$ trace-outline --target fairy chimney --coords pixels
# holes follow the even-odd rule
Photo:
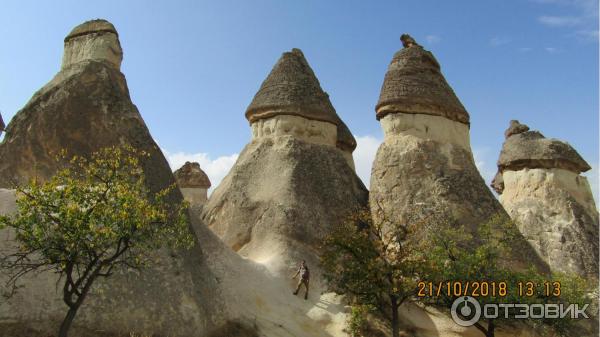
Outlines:
[[[384,140],[379,148],[372,168],[370,198],[371,210],[376,218],[382,214],[395,223],[406,223],[444,212],[450,223],[463,226],[477,238],[477,227],[497,215],[509,220],[502,206],[487,187],[476,167],[470,145],[469,126],[469,114],[441,73],[440,65],[431,52],[426,50],[407,35],[402,35],[403,48],[394,54],[384,79],[379,100],[375,108],[376,118],[380,121],[384,134]],[[525,266],[526,262],[514,256],[514,265]],[[519,243],[534,254],[523,238]],[[532,258],[538,265],[544,267],[540,259]]]
[[[207,201],[207,190],[211,187],[211,183],[205,172],[200,168],[200,164],[196,162],[186,162],[183,166],[174,172],[174,174],[177,184],[185,199],[193,206],[201,206]]]
[[[54,175],[61,167],[53,157],[64,148],[68,155],[88,156],[101,148],[126,143],[147,153],[140,161],[150,192],[157,192],[174,184],[175,180],[168,163],[150,134],[138,110],[131,100],[125,77],[119,69],[122,54],[117,33],[112,24],[104,20],[92,20],[77,26],[65,39],[65,51],[62,68],[50,82],[32,96],[29,102],[10,120],[4,140],[0,145],[0,213],[6,215],[16,211],[14,191],[2,189],[36,178],[42,181]],[[117,272],[108,279],[95,282],[93,287],[105,289],[87,298],[71,331],[73,336],[90,336],[101,330],[108,335],[137,331],[150,335],[167,334],[177,336],[205,335],[228,320],[220,303],[226,303],[213,271],[222,269],[221,260],[216,268],[210,267],[206,256],[222,256],[225,249],[216,251],[220,243],[210,236],[203,236],[203,247],[211,247],[212,254],[197,245],[184,253],[176,254],[158,251],[151,264],[142,272]],[[9,299],[0,300],[0,336],[54,335],[64,315],[65,305],[57,285],[62,281],[56,273],[46,271],[23,276],[19,281],[24,288]],[[16,244],[14,233],[9,229],[0,229],[0,252],[13,252]],[[7,278],[9,274],[0,273],[0,293],[9,293]],[[177,189],[169,195],[169,201],[181,201],[181,193]],[[202,229],[203,224],[195,224],[196,230]],[[228,276],[218,276],[223,279],[232,278]]]
[[[290,266],[305,258],[310,265],[318,265],[318,254],[319,242],[332,226],[354,209],[367,204],[367,191],[351,165],[351,153],[356,144],[350,132],[338,116],[301,51],[294,49],[283,54],[263,83],[245,113],[252,129],[252,139],[243,150],[232,169],[211,195],[203,210],[203,220],[225,243],[242,255],[264,265],[276,274],[288,275]]]
[[[64,40],[64,51],[61,69],[50,82],[40,89],[12,119],[7,127],[9,131],[0,145],[0,187],[7,187],[26,182],[32,178],[44,180],[52,176],[59,167],[54,157],[64,148],[69,156],[76,155],[87,156],[100,148],[127,143],[150,154],[140,162],[147,178],[147,184],[151,191],[158,191],[174,183],[174,178],[167,162],[151,135],[140,113],[131,100],[125,76],[119,69],[123,54],[116,29],[109,21],[97,19],[85,22],[75,27]]]
[[[64,49],[61,70],[64,70],[71,66],[88,60],[101,61],[112,66],[117,69],[120,69],[123,56],[123,52],[119,41],[118,34],[115,28],[110,22],[100,19],[96,19],[84,23],[74,28],[67,36],[64,40]]]
[[[323,91],[317,78],[305,58],[301,50],[295,48],[289,52],[285,52],[278,61],[262,84],[246,111],[245,115],[252,128],[253,139],[266,137],[291,136],[310,143],[334,146],[341,150],[349,165],[354,168],[352,153],[356,147],[356,141],[344,122],[340,119],[330,101],[327,93]]]
[[[498,162],[498,172],[491,185],[500,195],[500,201],[526,238],[553,270],[595,277],[598,273],[598,214],[588,181],[581,173],[590,170],[590,166],[570,144],[559,140],[546,138],[538,131],[529,131],[529,127],[516,121],[512,121],[505,133],[506,138]]]

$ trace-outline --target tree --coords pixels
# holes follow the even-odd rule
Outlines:
[[[425,260],[423,251],[419,246],[419,223],[405,224],[393,224],[388,221],[374,221],[369,210],[360,210],[353,213],[346,221],[334,227],[323,243],[321,261],[324,272],[324,276],[332,290],[339,294],[349,295],[356,304],[375,308],[391,325],[394,337],[399,337],[399,324],[398,309],[406,301],[414,297],[420,269]]]
[[[435,286],[451,284],[449,288],[441,291],[439,296],[428,296],[420,297],[420,301],[426,304],[450,308],[453,302],[462,295],[473,295],[482,306],[491,303],[521,303],[525,304],[574,303],[583,304],[591,288],[585,280],[574,275],[558,274],[544,274],[532,265],[515,268],[518,264],[514,258],[526,243],[521,236],[516,225],[504,215],[498,214],[478,226],[475,237],[466,229],[452,222],[450,217],[437,217],[435,221],[429,221],[424,229],[428,258],[427,269],[422,272]],[[570,335],[575,322],[570,319],[529,319],[525,322],[540,330],[551,329],[560,335]],[[494,337],[497,328],[508,323],[511,319],[501,315],[496,319],[487,319],[486,325],[479,321],[473,325],[487,337]],[[460,290],[458,296],[452,285],[460,283]],[[556,288],[557,283],[561,285],[560,294]],[[466,290],[467,283],[471,285],[471,290]]]
[[[354,308],[350,330],[355,331],[365,324],[362,318],[365,308],[373,308],[391,324],[393,337],[397,337],[399,333],[398,310],[401,304],[409,301],[449,309],[457,298],[467,295],[475,295],[471,292],[464,293],[466,284],[478,284],[487,289],[485,295],[480,290],[477,299],[482,306],[489,303],[584,303],[589,289],[581,278],[563,275],[548,275],[541,273],[532,266],[521,266],[520,270],[513,267],[518,264],[514,257],[526,243],[520,235],[516,226],[503,214],[494,216],[473,230],[466,229],[453,219],[451,213],[442,209],[416,209],[411,220],[401,223],[390,221],[380,209],[375,217],[367,210],[361,210],[352,214],[347,220],[334,228],[324,241],[322,259],[324,275],[331,289],[337,293],[347,295]],[[548,281],[571,285],[562,296],[547,296],[540,290],[530,296],[517,292],[518,284],[526,285],[529,281],[540,285]],[[550,328],[559,333],[568,333],[575,322],[568,319],[528,320],[530,325],[540,329]],[[497,327],[506,324],[509,319],[501,317],[485,322],[476,322],[475,326],[487,337],[493,337]],[[456,282],[462,288],[457,294],[453,286]],[[451,285],[450,290],[446,290],[447,283]]]
[[[25,186],[17,188],[17,212],[13,216],[0,216],[0,226],[13,230],[15,235],[15,248],[0,258],[0,267],[8,272],[7,286],[10,290],[9,296],[16,290],[19,279],[32,272],[49,271],[57,273],[62,286],[63,300],[68,307],[68,311],[60,327],[59,337],[66,337],[76,314],[98,278],[109,278],[116,270],[139,269],[148,265],[160,247],[189,248],[194,242],[188,228],[185,203],[174,204],[167,201],[175,186],[171,186],[157,193],[150,193],[146,185],[139,159],[149,155],[128,146],[106,148],[92,154],[89,159],[78,156],[73,157],[68,164],[47,182],[41,183],[33,180]]]

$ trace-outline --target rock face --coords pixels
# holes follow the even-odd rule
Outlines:
[[[211,183],[205,172],[200,168],[200,164],[196,162],[186,162],[183,166],[174,172],[174,174],[177,184],[185,199],[189,202],[191,206],[201,206],[207,201],[207,190],[211,187]]]
[[[61,149],[66,149],[69,155],[88,155],[99,148],[126,143],[151,154],[142,164],[151,190],[156,191],[175,182],[167,162],[152,138],[137,108],[131,101],[125,77],[120,71],[122,52],[116,31],[112,24],[103,20],[92,20],[78,26],[65,39],[65,48],[61,70],[52,80],[36,93],[9,123],[4,141],[0,145],[0,187],[11,187],[16,183],[23,183],[34,177],[44,180],[52,175],[58,167],[55,157]]]
[[[539,131],[529,131],[529,127],[512,120],[511,125],[505,134],[506,138],[498,162],[498,172],[492,185],[500,195],[500,201],[526,238],[553,270],[593,277],[598,277],[598,214],[588,181],[580,173],[589,170],[590,166],[569,144],[559,140],[545,138]]]
[[[189,252],[163,254],[157,264],[138,273],[128,273],[118,274],[107,280],[99,279],[79,311],[69,336],[76,337],[111,337],[137,335],[186,337],[195,336],[218,337],[286,337],[290,336],[307,337],[336,337],[346,336],[344,306],[339,298],[330,294],[324,295],[312,292],[307,301],[293,297],[290,292],[294,285],[289,276],[275,277],[263,266],[241,257],[223,244],[200,220],[195,210],[190,213],[191,224],[199,245]],[[66,311],[61,295],[61,288],[56,286],[57,278],[55,274],[43,273],[26,278],[15,296],[7,301],[0,302],[0,336],[5,337],[45,337],[54,335]],[[0,214],[9,214],[15,211],[14,191],[0,189]],[[0,233],[0,248],[5,249],[11,240],[11,233],[3,229]],[[2,273],[0,282],[4,282]]]
[[[431,52],[425,50],[413,41],[394,55],[384,79],[379,100],[376,106],[376,115],[382,126],[385,138],[379,149],[372,169],[370,198],[372,206],[377,205],[393,220],[402,220],[419,205],[438,203],[456,212],[457,217],[472,225],[497,213],[503,213],[502,208],[485,185],[474,164],[469,141],[469,116],[441,73],[439,64]]]
[[[353,209],[367,204],[367,191],[352,169],[351,152],[355,146],[355,140],[336,113],[300,50],[296,49],[284,53],[260,88],[246,112],[246,116],[252,126],[252,140],[244,149],[230,172],[212,194],[204,208],[203,217],[205,222],[224,242],[242,255],[267,266],[276,273],[290,274],[294,265],[301,259],[306,259],[310,267],[317,265],[317,249],[328,228],[340,220]]]
[[[469,142],[469,115],[441,74],[439,64],[431,53],[406,37],[405,47],[395,54],[385,77],[376,111],[384,132],[384,140],[378,150],[372,170],[371,180],[370,203],[374,215],[382,211],[389,220],[404,223],[428,214],[431,210],[449,212],[448,216],[472,231],[495,215],[507,216],[501,205],[486,186],[475,165]]]
[[[115,29],[108,21],[94,20],[76,27],[65,39],[65,54],[61,70],[51,82],[38,91],[22,110],[11,120],[6,137],[0,147],[0,185],[6,186],[36,177],[43,179],[52,175],[59,168],[52,155],[65,148],[70,154],[86,155],[102,147],[126,142],[151,154],[142,164],[151,190],[161,189],[175,182],[166,160],[151,137],[138,111],[131,101],[124,76],[119,69],[122,54]],[[200,332],[208,333],[226,322],[224,304],[213,272],[209,267],[199,246],[187,252],[161,253],[156,266],[140,273],[117,274],[105,281],[101,280],[76,317],[72,336],[91,336],[120,334],[127,335],[133,331],[164,335],[190,336]],[[32,274],[22,279],[23,287],[11,299],[0,301],[0,336],[46,336],[55,334],[66,312],[56,274],[46,273]],[[14,211],[14,191],[0,190],[0,213],[6,214]],[[12,248],[14,235],[10,230],[1,230],[0,235],[0,250],[4,253]],[[172,195],[173,201],[181,200],[181,195],[177,192]],[[4,274],[0,272],[0,284],[4,286]]]
[[[335,134],[335,143],[337,147],[344,151],[345,157],[354,168],[352,153],[356,147],[356,142],[345,123],[340,119],[330,101],[327,93],[322,90],[316,77],[306,60],[301,50],[292,48],[292,51],[284,53],[262,84],[246,111],[245,115],[252,127],[254,137],[267,135],[277,130],[287,133],[292,132],[296,136],[312,142],[320,143],[324,140],[316,140],[316,138],[330,138]],[[331,131],[331,123],[335,126],[336,132]],[[292,118],[295,116],[304,118]],[[275,120],[270,119],[277,116]],[[267,124],[265,120],[270,120]]]
[[[376,116],[379,121],[389,114],[398,113],[440,116],[469,126],[469,115],[441,73],[440,66],[431,52],[425,50],[413,40],[408,43],[402,42],[406,46],[395,54],[386,73],[378,102],[376,106]]]

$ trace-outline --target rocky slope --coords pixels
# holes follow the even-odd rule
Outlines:
[[[133,332],[146,336],[271,337],[304,336],[311,337],[344,336],[345,308],[338,297],[313,290],[307,301],[290,294],[295,284],[288,275],[274,275],[267,266],[243,258],[228,247],[203,224],[198,213],[201,208],[193,204],[190,213],[191,227],[198,243],[189,251],[162,251],[155,265],[140,272],[121,272],[108,279],[99,280],[77,315],[70,335],[75,337],[128,336]],[[5,186],[14,181],[22,182],[35,176],[42,178],[50,177],[58,169],[50,154],[64,148],[72,154],[86,154],[104,146],[127,142],[150,152],[150,158],[144,165],[152,189],[159,189],[175,181],[164,157],[151,137],[139,113],[129,98],[125,79],[119,69],[121,50],[116,31],[111,24],[103,20],[95,20],[76,27],[65,40],[65,54],[61,70],[50,83],[38,92],[10,123],[8,136],[0,146],[1,163],[0,175]],[[57,275],[45,272],[24,277],[18,292],[9,299],[0,301],[0,336],[17,337],[27,336],[38,337],[54,335],[66,312]],[[306,173],[325,164],[327,173],[341,171],[345,177],[331,177],[330,181],[317,180],[314,184],[337,184],[354,183],[359,195],[366,201],[366,192],[336,144],[331,148],[289,139],[283,143],[291,146],[283,151],[265,151],[275,155],[264,160],[282,163],[278,156],[297,158],[295,166],[287,168],[294,173],[285,178],[289,189],[297,188]],[[344,198],[353,200],[358,197],[350,192],[340,195],[314,195],[314,185],[291,201],[312,205],[322,202],[327,206]],[[0,214],[12,214],[15,210],[15,196],[12,190],[0,189]],[[274,219],[284,222],[299,210],[289,204],[283,208],[278,200],[268,206],[275,212]],[[192,165],[178,173],[182,184],[207,185]],[[14,233],[6,229],[0,231],[0,251],[7,253],[15,248]],[[330,220],[322,217],[308,221],[308,225],[318,227],[320,220]],[[317,155],[317,159],[306,160],[305,151]],[[172,201],[181,201],[181,195],[176,192]],[[262,172],[256,163],[252,174]],[[0,284],[4,284],[6,275],[1,273]],[[260,145],[264,154],[268,141]],[[0,286],[0,293],[7,291]],[[338,125],[332,124],[334,132]]]

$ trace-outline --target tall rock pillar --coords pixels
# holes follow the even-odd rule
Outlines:
[[[406,223],[427,217],[433,212],[449,220],[453,226],[461,226],[475,235],[474,244],[477,240],[477,227],[495,216],[509,218],[502,206],[486,185],[475,165],[469,142],[469,115],[441,73],[439,64],[431,52],[425,50],[408,35],[403,35],[401,39],[405,47],[394,55],[385,77],[379,100],[376,106],[376,116],[384,130],[384,140],[377,152],[371,176],[370,206],[375,217],[383,212],[387,219],[397,223]],[[520,237],[518,251],[507,261],[517,268],[526,267],[530,262],[547,271],[546,266],[524,239]],[[531,257],[523,259],[523,251],[528,251]]]
[[[299,260],[306,260],[312,266],[316,266],[318,261],[318,248],[329,228],[339,222],[354,209],[367,205],[367,191],[354,171],[351,154],[356,145],[354,138],[339,117],[300,50],[294,49],[283,54],[261,86],[245,113],[252,129],[252,140],[243,150],[233,168],[211,195],[203,210],[203,221],[229,246],[242,255],[265,265],[271,270],[285,275],[290,273]]]
[[[431,52],[427,51],[407,35],[402,35],[404,47],[394,55],[384,79],[379,100],[376,106],[376,117],[380,122],[384,132],[384,141],[379,148],[372,169],[370,199],[372,208],[382,208],[388,218],[401,222],[407,221],[422,209],[435,206],[451,211],[452,216],[471,229],[496,214],[505,214],[504,210],[488,188],[476,168],[470,146],[469,135],[469,115],[441,73],[439,64]]]
[[[0,145],[0,187],[11,187],[16,184],[25,182],[32,178],[44,180],[52,176],[59,166],[54,157],[62,150],[66,150],[69,156],[76,155],[87,156],[100,148],[127,143],[150,154],[141,161],[149,188],[155,192],[175,182],[167,161],[152,138],[137,108],[131,100],[126,80],[120,69],[123,53],[115,27],[108,20],[90,20],[76,27],[64,38],[64,50],[61,69],[49,83],[35,93],[29,101],[10,121],[4,141]]]
[[[545,138],[539,131],[529,131],[529,127],[516,121],[512,121],[505,133],[506,138],[498,162],[498,173],[491,185],[500,195],[500,201],[525,237],[553,270],[569,273],[576,273],[583,276],[598,277],[598,242],[599,238],[598,223],[598,214],[588,181],[581,173],[589,170],[590,166],[568,143],[555,139]]]
[[[178,186],[183,195],[184,199],[189,202],[192,207],[201,206],[207,201],[207,190],[211,187],[211,183],[205,172],[200,168],[200,164],[196,162],[186,162],[183,166],[174,172],[174,175]]]

